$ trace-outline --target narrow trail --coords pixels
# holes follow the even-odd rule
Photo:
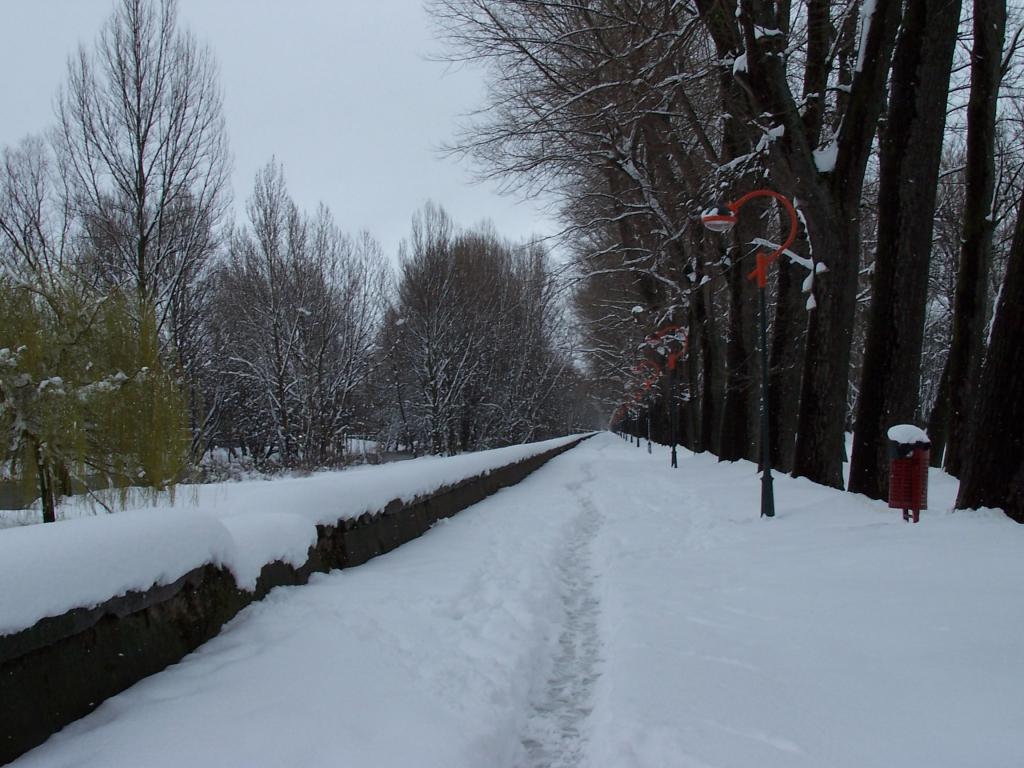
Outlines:
[[[569,768],[583,765],[587,740],[582,725],[591,712],[594,685],[600,674],[600,639],[598,625],[600,606],[596,590],[596,576],[592,560],[593,542],[603,522],[603,518],[582,481],[567,486],[580,497],[582,510],[572,524],[572,538],[560,565],[561,598],[564,609],[564,623],[559,637],[557,651],[545,689],[533,704],[522,741],[528,756],[526,765],[530,768]],[[584,466],[587,484],[595,478],[589,466]]]

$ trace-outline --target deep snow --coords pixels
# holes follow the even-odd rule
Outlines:
[[[1024,625],[1024,530],[997,512],[950,513],[956,485],[935,472],[921,525],[909,525],[883,504],[786,477],[776,477],[776,519],[759,519],[759,481],[753,466],[683,453],[678,470],[670,470],[667,450],[655,447],[654,454],[601,434],[548,464],[517,487],[506,489],[399,549],[358,568],[316,577],[305,587],[279,588],[241,613],[223,633],[179,664],[142,682],[16,762],[16,767],[75,767],[442,766],[724,767],[1023,766],[1024,662],[1018,648]]]

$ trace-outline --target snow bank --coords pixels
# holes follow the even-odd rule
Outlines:
[[[322,472],[309,477],[274,480],[253,480],[186,488],[181,495],[188,495],[198,507],[220,517],[248,514],[257,510],[283,512],[299,516],[313,524],[329,525],[382,509],[392,500],[399,499],[404,503],[442,488],[569,443],[581,437],[577,435],[552,440],[448,457],[431,456],[384,465],[355,467],[342,471]]]
[[[44,617],[59,615],[73,608],[94,606],[114,596],[173,582],[190,571],[205,564],[224,565],[232,561],[236,548],[230,533],[215,517],[187,510],[175,510],[175,514],[165,514],[158,510],[134,510],[110,516],[70,520],[52,524],[0,530],[0,635],[9,634],[31,626]]]
[[[428,457],[392,464],[321,473],[308,477],[180,487],[177,502],[96,517],[85,499],[72,500],[62,512],[67,518],[56,523],[0,529],[0,635],[19,631],[46,617],[59,615],[75,608],[91,608],[111,598],[173,582],[195,568],[208,564],[229,568],[241,588],[253,591],[263,565],[279,560],[300,568],[317,538],[316,524],[330,525],[384,509],[392,500],[408,501],[574,441],[579,435],[452,457]]]
[[[310,547],[317,543],[317,531],[315,525],[294,514],[279,512],[255,511],[248,514],[241,513],[223,516],[220,521],[230,534],[235,546],[227,564],[240,588],[254,592],[261,570],[265,564],[279,560],[298,569],[306,563]]]

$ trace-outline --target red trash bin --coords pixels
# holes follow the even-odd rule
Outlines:
[[[903,510],[904,520],[919,523],[919,512],[927,508],[927,486],[930,457],[930,442],[926,433],[919,428],[912,425],[896,425],[888,431],[890,467],[889,488],[889,507]]]

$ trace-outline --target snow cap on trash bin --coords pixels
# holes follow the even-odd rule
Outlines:
[[[930,440],[926,432],[919,427],[909,424],[901,424],[890,427],[887,433],[888,439],[893,442],[903,445],[930,445]]]

